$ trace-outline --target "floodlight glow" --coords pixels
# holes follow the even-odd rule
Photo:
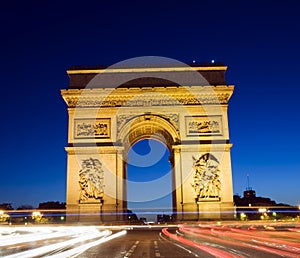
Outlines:
[[[258,210],[260,213],[264,213],[268,210],[265,208],[260,208]]]
[[[36,217],[41,216],[43,215],[38,211],[36,211],[32,213],[32,217]]]

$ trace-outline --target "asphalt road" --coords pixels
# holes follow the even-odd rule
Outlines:
[[[156,226],[133,227],[129,226],[117,227],[81,226],[52,226],[0,227],[0,257],[14,258],[47,257],[84,257],[88,258],[93,257],[125,258],[132,257],[168,257],[172,258],[181,257],[213,257],[230,258],[243,257],[270,258],[283,257],[300,258],[300,227],[297,223],[293,225],[289,224],[281,225],[277,223],[267,224],[246,224],[242,223],[222,224],[207,223],[203,224],[164,226],[160,227]]]
[[[88,250],[82,254],[78,256],[82,258],[99,257],[115,258],[134,257],[139,257],[143,258],[152,257],[174,257],[172,258],[181,257],[195,257],[195,255],[201,257],[212,257],[203,252],[199,252],[199,250],[193,250],[193,248],[188,248],[181,245],[172,241],[167,239],[161,232],[161,228],[152,227],[152,228],[128,230],[126,235],[120,237],[99,246],[96,246]]]
[[[249,231],[248,229],[235,229],[238,231],[233,233],[231,231],[224,228],[217,230],[210,226],[197,233],[198,228],[188,227],[186,226],[181,228],[165,228],[164,231],[171,235],[162,234],[162,229],[154,227],[146,229],[135,228],[127,231],[127,234],[108,242],[90,249],[78,256],[82,258],[97,257],[123,257],[167,257],[171,258],[180,257],[220,257],[224,258],[243,257],[273,258],[280,257],[296,257],[300,258],[300,231],[294,234],[286,231],[278,232],[272,232],[274,236],[268,235],[264,236],[260,230],[249,232],[250,236],[243,235]],[[290,238],[290,233],[295,238]],[[267,232],[263,229],[263,233]],[[287,245],[291,242],[291,246]]]

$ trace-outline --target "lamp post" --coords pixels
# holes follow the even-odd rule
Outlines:
[[[197,221],[199,221],[199,204],[198,199],[199,201],[199,196],[198,194],[195,198],[195,200],[197,208]]]
[[[102,209],[104,202],[104,201],[101,197],[100,202],[100,222],[103,222],[103,216],[102,218],[103,213],[102,215]]]
[[[115,210],[116,214],[116,221],[120,220],[119,219],[118,212],[118,202],[116,202],[116,212]]]
[[[184,220],[184,205],[183,201],[180,202],[181,206],[181,220]]]

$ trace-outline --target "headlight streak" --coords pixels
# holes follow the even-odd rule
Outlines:
[[[109,236],[111,233],[111,231],[107,230],[101,232],[95,227],[66,227],[62,228],[58,227],[57,228],[53,227],[53,231],[56,230],[63,230],[67,231],[63,233],[63,235],[71,236],[75,238],[66,241],[53,244],[46,246],[39,247],[34,249],[25,251],[18,253],[6,256],[4,257],[9,258],[17,258],[17,257],[21,258],[32,257],[49,253],[50,252],[71,245],[96,238]],[[13,241],[11,242],[15,242],[12,244],[17,244],[21,242]],[[38,240],[43,240],[48,239],[46,238],[42,238],[44,239],[39,238]],[[32,241],[37,241],[35,240],[29,240],[25,242]],[[48,238],[52,238],[53,235],[51,235]],[[46,231],[49,229],[47,226]],[[69,232],[68,235],[66,232]],[[39,229],[42,230],[42,228]],[[36,239],[36,237],[33,238]]]
[[[11,236],[12,235],[2,236],[0,238],[0,247],[17,244],[29,242],[44,240],[52,238],[65,237],[74,234],[73,232],[69,232],[65,231],[61,232],[56,232],[50,233],[46,231],[43,231],[39,232],[30,232],[30,234],[22,234],[16,233],[15,235]]]
[[[119,232],[109,236],[101,238],[101,239],[85,244],[67,251],[62,252],[58,254],[52,255],[46,257],[56,258],[75,257],[79,255],[89,249],[93,247],[103,243],[111,240],[118,237],[125,235],[128,232],[125,230]]]

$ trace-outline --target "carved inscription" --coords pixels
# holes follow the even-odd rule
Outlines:
[[[103,198],[104,190],[103,191],[104,185],[103,186],[104,176],[104,171],[103,171],[101,162],[97,159],[89,158],[90,159],[83,160],[81,165],[82,169],[79,172],[80,197],[79,198],[80,202],[86,201],[90,198],[95,199],[101,199]]]
[[[220,194],[221,185],[220,178],[219,162],[212,154],[206,153],[197,159],[193,157],[194,161],[194,170],[192,187],[194,188],[196,195],[196,200],[199,201],[212,198],[219,198]]]
[[[110,137],[110,120],[108,119],[98,119],[94,120],[90,119],[92,120],[75,120],[75,138],[89,138],[93,137],[98,138],[105,138]]]

